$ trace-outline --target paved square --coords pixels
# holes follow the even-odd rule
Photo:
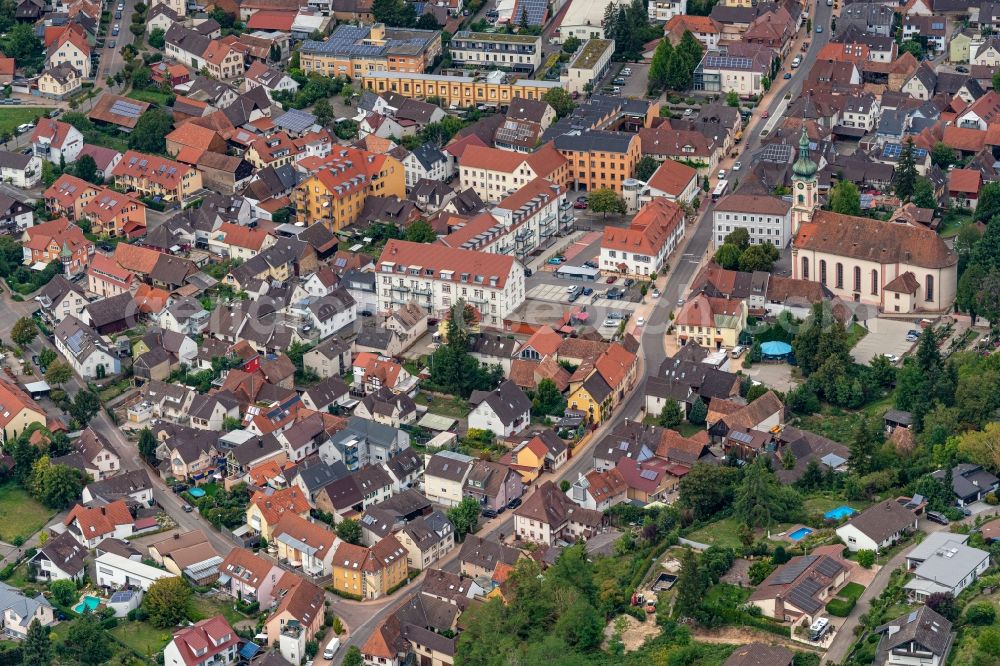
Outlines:
[[[920,328],[912,321],[877,318],[866,321],[869,330],[868,334],[858,342],[852,350],[852,355],[857,363],[866,365],[878,354],[890,353],[900,358],[914,347],[914,343],[905,341],[908,330]]]

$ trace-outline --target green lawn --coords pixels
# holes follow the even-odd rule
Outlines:
[[[123,622],[110,631],[120,641],[141,655],[154,655],[162,651],[171,638],[171,631],[166,629],[157,629],[147,622],[131,622]]]
[[[417,404],[424,405],[428,407],[429,412],[443,416],[458,419],[466,419],[471,411],[468,402],[456,397],[449,399],[438,395],[430,396],[424,392],[420,392],[414,400]]]
[[[690,540],[711,545],[741,549],[742,545],[738,537],[739,529],[739,524],[734,518],[723,518],[685,536]]]
[[[130,98],[155,104],[161,107],[166,107],[167,105],[168,95],[160,91],[146,90],[132,90],[126,95]]]
[[[859,512],[870,506],[870,502],[860,501],[847,501],[842,494],[830,491],[813,491],[804,500],[804,507],[808,515],[819,514],[825,514],[826,512],[843,505],[847,505]]]
[[[192,621],[196,621],[217,615],[221,613],[231,625],[250,619],[252,619],[236,610],[233,603],[225,603],[212,598],[196,595],[193,599],[193,604]]]
[[[29,107],[21,108],[8,106],[3,108],[2,112],[0,112],[0,134],[7,132],[14,134],[18,126],[22,124],[35,121],[46,113],[52,110],[52,108],[46,107]]]
[[[820,414],[798,419],[794,424],[798,427],[824,436],[841,443],[848,443],[856,426],[860,419],[861,414],[880,419],[894,404],[894,396],[890,393],[883,398],[868,405],[858,412],[825,406]]]
[[[972,222],[972,216],[970,212],[963,212],[955,210],[950,210],[944,213],[938,232],[942,237],[947,238],[957,235],[962,226]]]
[[[865,590],[865,587],[857,583],[851,582],[846,585],[838,594],[837,596],[847,599],[852,599],[857,600]]]
[[[864,327],[857,323],[852,323],[850,330],[848,332],[848,348],[852,348],[869,332]]]
[[[41,529],[55,513],[31,497],[23,488],[9,481],[0,485],[0,540],[11,544],[18,535],[26,540],[32,535]]]

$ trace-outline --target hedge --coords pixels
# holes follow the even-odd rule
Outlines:
[[[847,617],[853,609],[856,603],[855,598],[843,599],[838,597],[833,599],[826,604],[826,609],[829,614],[839,617]]]

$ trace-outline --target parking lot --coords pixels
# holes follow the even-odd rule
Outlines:
[[[869,331],[855,346],[852,350],[852,355],[857,363],[867,365],[877,354],[892,354],[901,358],[912,349],[915,343],[906,341],[907,332],[912,329],[920,328],[912,321],[877,318],[867,320]]]

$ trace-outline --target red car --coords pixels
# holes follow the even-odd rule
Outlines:
[[[765,110],[762,114],[762,118],[766,119],[769,118],[769,111],[767,111]]]
[[[573,207],[576,209],[587,209],[588,206],[586,201],[581,201],[577,200],[579,201],[574,202]]]
[[[606,284],[613,284],[616,282],[617,278],[615,276],[611,276],[606,279]]]

